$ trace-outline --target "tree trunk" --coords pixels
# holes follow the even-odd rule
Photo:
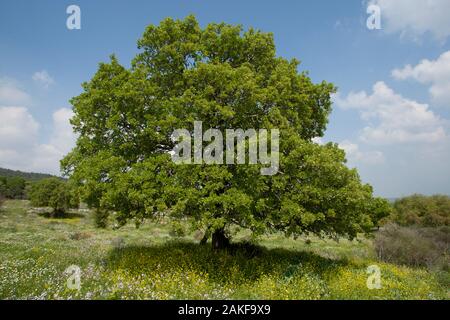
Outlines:
[[[218,229],[220,230],[215,230],[213,234],[212,235],[212,248],[215,250],[220,250],[229,247],[230,243],[229,239],[226,237],[225,230],[223,229]]]
[[[206,244],[208,240],[211,235],[210,226],[208,226],[205,231],[204,235],[200,242],[201,245],[206,245]]]
[[[206,245],[206,244],[208,240],[208,236],[205,232],[205,234],[201,240],[200,243],[200,245]]]
[[[60,208],[53,208],[53,210],[51,214],[51,217],[54,218],[61,218],[65,216],[65,212],[64,209]]]

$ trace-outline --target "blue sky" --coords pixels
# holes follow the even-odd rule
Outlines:
[[[450,22],[445,13],[450,11],[450,1],[440,0],[428,2],[418,0],[324,1],[216,1],[212,0],[152,1],[50,1],[5,1],[0,2],[0,166],[17,169],[58,173],[58,159],[72,147],[74,138],[68,124],[71,114],[68,100],[81,92],[80,82],[90,80],[100,61],[107,61],[110,54],[115,53],[121,63],[127,66],[137,51],[136,42],[148,24],[157,24],[165,17],[181,18],[194,13],[202,26],[212,22],[224,22],[251,27],[274,33],[278,55],[301,60],[300,70],[308,70],[314,81],[328,80],[339,88],[327,132],[320,142],[335,141],[347,151],[350,165],[358,168],[363,180],[373,185],[377,194],[391,198],[416,192],[428,194],[437,193],[450,194],[450,149],[448,121],[450,113],[450,52]],[[81,8],[81,30],[69,30],[66,26],[66,8],[73,3]],[[369,4],[378,5],[381,10],[381,30],[369,30],[366,25],[367,15],[366,10]]]

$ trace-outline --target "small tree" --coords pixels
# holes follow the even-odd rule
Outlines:
[[[74,190],[67,182],[57,178],[47,178],[33,184],[30,191],[30,201],[33,206],[42,207],[50,207],[53,209],[52,214],[53,217],[60,217],[64,215],[69,208],[78,208],[79,204],[79,199]]]
[[[26,180],[20,177],[0,177],[0,195],[4,197],[4,198],[13,199],[25,199]]]

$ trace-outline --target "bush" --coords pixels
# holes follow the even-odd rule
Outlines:
[[[23,178],[17,177],[0,177],[0,197],[11,199],[24,199],[26,195],[25,191],[26,187],[26,182]]]
[[[183,237],[186,235],[186,231],[184,225],[179,221],[172,221],[171,224],[171,228],[169,232],[169,235],[173,237]]]
[[[406,227],[400,226],[393,224],[388,224],[376,233],[374,242],[377,255],[379,259],[386,262],[417,267],[426,267],[430,269],[443,269],[448,268],[449,260],[450,228],[446,227],[434,228]]]
[[[393,205],[394,208],[394,212],[391,218],[392,221],[400,225],[406,226],[411,225],[417,225],[429,227],[446,226],[450,226],[450,197],[443,195],[426,196],[420,195],[413,195],[395,201]]]
[[[53,210],[51,217],[59,217],[64,216],[67,210],[71,208],[79,208],[79,199],[69,184],[62,180],[57,178],[48,178],[35,183],[30,190],[30,197],[31,205],[39,207],[51,207]]]

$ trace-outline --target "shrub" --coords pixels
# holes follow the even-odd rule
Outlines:
[[[405,226],[412,225],[417,225],[430,227],[443,226],[450,226],[450,197],[445,195],[437,195],[431,196],[417,195],[418,194],[400,199],[393,203],[394,211],[393,216],[390,218],[397,224]]]
[[[31,188],[30,195],[31,205],[39,207],[51,207],[53,210],[51,217],[60,217],[65,215],[66,211],[70,208],[78,208],[79,204],[79,200],[77,196],[69,185],[69,184],[62,180],[57,178],[48,178],[35,183]]]
[[[25,197],[26,182],[23,178],[17,177],[0,177],[0,197],[11,199],[24,199]]]
[[[427,267],[431,269],[437,269],[445,268],[449,263],[450,228],[446,227],[434,228],[406,227],[400,226],[393,224],[388,224],[376,233],[374,242],[376,251],[378,258],[386,262],[417,267]]]
[[[173,237],[183,237],[186,235],[186,231],[184,225],[179,221],[172,221],[171,224],[171,228],[169,232],[169,235]]]

